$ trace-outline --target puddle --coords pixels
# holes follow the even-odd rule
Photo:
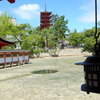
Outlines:
[[[58,70],[39,70],[31,72],[33,74],[49,74],[58,72]]]

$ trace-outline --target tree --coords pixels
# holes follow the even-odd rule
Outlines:
[[[11,37],[10,40],[12,40],[16,41],[17,44],[20,44],[20,47],[22,43],[29,33],[29,31],[33,28],[27,23],[25,24],[15,25],[12,27],[11,28],[11,34],[10,32]]]
[[[40,32],[40,27],[37,27],[33,28],[33,29],[31,33],[33,36],[34,34],[34,46],[38,47],[39,48],[44,48],[45,46],[45,42],[44,44],[45,38],[44,40],[45,32],[44,34],[41,30]]]
[[[84,40],[83,51],[92,52],[93,54],[94,50],[94,47],[95,41],[94,37],[88,37],[84,38]]]
[[[45,28],[41,31],[41,35],[43,38],[45,45],[45,50],[49,51],[48,50],[48,49],[55,48],[56,48],[58,43],[57,39],[56,41],[57,37],[54,33],[54,32],[53,28],[49,27],[51,28]]]
[[[83,36],[80,32],[79,34],[75,28],[74,32],[71,32],[68,36],[69,45],[74,46],[72,47],[77,47],[82,45],[83,41]]]
[[[83,32],[84,37],[83,42],[84,46],[83,44],[83,51],[92,52],[94,52],[94,46],[96,42],[94,37],[95,29],[96,28],[91,28],[93,29],[88,29]]]
[[[43,42],[44,41],[40,31],[39,32],[39,27],[35,27],[37,28],[34,28],[28,32],[30,33],[28,34],[27,35],[23,41],[22,42],[22,46],[21,44],[22,49],[26,49],[27,51],[27,49],[31,51],[31,53],[34,57],[35,54],[38,58],[40,54],[40,53],[44,51],[45,50],[41,48],[44,47]]]
[[[0,36],[4,37],[2,38],[7,38],[7,34],[8,36],[11,32],[11,27],[15,26],[14,25],[12,22],[12,18],[5,12],[4,12],[0,14]]]
[[[65,16],[59,16],[56,14],[57,15],[53,15],[52,18],[52,25],[53,23],[52,28],[54,30],[54,34],[53,32],[54,36],[56,36],[56,40],[59,41],[57,40],[62,41],[62,47],[63,45],[63,41],[65,40],[66,36],[66,31],[69,31],[67,24],[68,24],[68,20],[65,20]]]
[[[42,28],[41,34],[44,40],[45,45],[45,49],[48,49],[48,43],[49,33],[49,29],[45,28],[43,30]]]
[[[33,41],[32,41],[34,37],[32,36],[34,35],[27,35],[27,36],[24,40],[21,45],[22,49],[29,50],[30,50],[32,55],[33,52]]]

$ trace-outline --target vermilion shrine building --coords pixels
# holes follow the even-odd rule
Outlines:
[[[0,65],[3,65],[3,67],[6,67],[6,65],[10,64],[10,66],[13,66],[15,64],[19,64],[17,65],[27,63],[29,62],[29,58],[30,50],[1,50],[3,46],[10,46],[14,44],[15,43],[4,39],[0,37]]]

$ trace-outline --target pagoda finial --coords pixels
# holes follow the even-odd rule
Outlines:
[[[45,4],[45,13],[46,11],[46,2]]]

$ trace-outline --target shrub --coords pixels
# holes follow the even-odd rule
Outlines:
[[[33,51],[33,55],[36,55],[34,56],[39,57],[42,52],[44,52],[44,49],[36,49],[34,50]]]

